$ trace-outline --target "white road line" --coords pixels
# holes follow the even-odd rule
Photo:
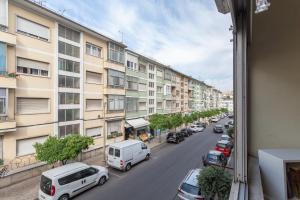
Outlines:
[[[115,176],[119,178],[123,177],[114,173],[109,172],[109,175],[111,175]]]

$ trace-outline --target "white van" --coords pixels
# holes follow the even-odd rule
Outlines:
[[[150,158],[150,150],[144,142],[137,140],[126,140],[121,142],[110,145],[108,149],[108,157],[107,155],[108,162],[107,162],[109,166],[122,170],[127,171],[131,169],[131,166],[141,161],[146,159],[146,160]]]
[[[90,166],[84,163],[76,162],[59,167],[46,171],[42,173],[39,191],[39,200],[67,200],[80,193],[96,185],[103,185],[108,179],[108,171],[106,168],[99,166]]]

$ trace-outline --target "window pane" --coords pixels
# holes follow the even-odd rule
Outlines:
[[[58,112],[58,120],[59,122],[63,122],[66,121],[65,118],[65,110],[64,109],[60,109]]]

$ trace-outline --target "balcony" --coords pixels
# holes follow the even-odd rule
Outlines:
[[[0,115],[0,133],[11,132],[16,131],[16,121],[14,120],[12,120],[5,116],[1,117]]]
[[[0,42],[3,42],[8,44],[9,45],[15,46],[16,44],[16,35],[6,32],[0,31]]]
[[[6,88],[16,88],[16,74],[12,73],[9,73],[4,71],[0,71],[0,77],[1,87]]]

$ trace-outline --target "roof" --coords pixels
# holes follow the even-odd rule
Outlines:
[[[138,118],[136,119],[126,120],[126,124],[127,123],[131,126],[136,129],[139,128],[147,126],[150,124],[149,122],[142,118]]]
[[[64,165],[63,166],[48,170],[48,171],[43,172],[43,176],[44,175],[50,178],[60,176],[66,174],[64,173],[69,173],[73,171],[77,171],[81,169],[85,169],[85,168],[89,167],[87,164],[79,162],[74,162],[76,163],[72,163]]]
[[[216,143],[221,144],[228,144],[230,142],[226,140],[220,140]]]
[[[141,141],[137,140],[126,140],[121,142],[120,142],[112,144],[111,146],[110,144],[111,147],[122,148],[135,144],[141,143]]]
[[[126,45],[109,37],[102,34],[79,23],[64,16],[49,8],[38,4],[29,0],[13,0],[15,1],[10,1],[20,5],[24,8],[30,9],[35,11],[42,15],[46,16],[63,24],[66,24],[72,27],[69,28],[73,28],[76,29],[80,31],[86,32],[94,36],[102,39],[108,41],[113,42],[125,48],[127,47]]]
[[[214,150],[210,150],[208,154],[218,155],[222,154],[222,152]]]
[[[186,183],[190,185],[197,186],[198,188],[198,181],[197,177],[201,171],[202,170],[198,168],[196,169],[192,169],[186,177],[184,181]]]

